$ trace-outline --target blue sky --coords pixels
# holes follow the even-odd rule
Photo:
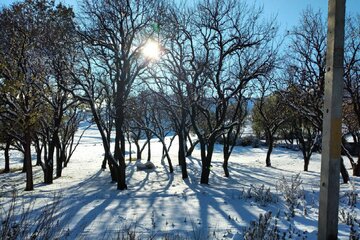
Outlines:
[[[300,13],[309,6],[315,10],[321,10],[325,17],[327,13],[328,7],[328,0],[257,0],[258,4],[264,5],[264,11],[266,16],[271,16],[275,14],[279,23],[282,29],[288,29],[295,25],[299,22]],[[360,14],[360,0],[346,0],[346,14]],[[252,0],[247,0],[247,2],[255,2]]]
[[[298,23],[301,11],[305,9],[307,6],[311,6],[315,10],[320,9],[323,13],[325,17],[327,9],[328,0],[246,0],[249,4],[256,3],[264,6],[264,12],[266,17],[277,16],[278,23],[281,25],[281,30],[283,31],[290,28]],[[353,14],[360,14],[360,0],[346,0],[346,12]],[[60,0],[60,1],[68,4],[76,7],[76,0]],[[14,2],[14,0],[0,0],[0,5],[8,5]],[[176,0],[179,1],[184,1],[182,0]]]

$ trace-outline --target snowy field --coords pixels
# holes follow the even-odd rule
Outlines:
[[[170,151],[175,169],[175,173],[170,175],[166,164],[161,163],[161,143],[153,139],[151,144],[152,150],[152,160],[157,168],[153,171],[136,171],[136,161],[129,163],[127,170],[128,191],[120,191],[116,189],[116,183],[111,183],[109,170],[99,170],[103,159],[103,148],[96,127],[92,127],[86,131],[80,144],[68,166],[63,172],[63,177],[54,180],[54,185],[42,185],[42,170],[35,166],[35,190],[31,192],[24,192],[25,182],[25,175],[18,172],[0,175],[0,186],[5,204],[10,200],[10,189],[14,186],[19,189],[19,200],[28,203],[33,202],[35,211],[52,201],[55,193],[61,195],[61,205],[58,215],[60,225],[69,230],[69,239],[105,239],[112,238],[118,233],[130,227],[136,231],[137,238],[144,239],[151,237],[155,239],[170,235],[187,236],[188,239],[206,239],[211,237],[217,239],[242,239],[250,222],[258,219],[259,215],[271,211],[270,228],[276,227],[282,239],[316,239],[317,233],[320,159],[320,154],[314,154],[309,165],[309,172],[302,172],[303,160],[300,152],[275,147],[272,157],[272,168],[265,167],[266,148],[236,147],[229,162],[230,178],[223,177],[221,145],[217,145],[213,158],[213,164],[209,186],[199,184],[200,170],[200,152],[197,148],[191,157],[187,159],[189,179],[184,181],[181,178],[181,172],[176,160],[177,144],[175,140]],[[299,199],[294,211],[295,217],[290,216],[290,209],[284,198],[282,191],[277,190],[276,186],[280,184],[283,176],[290,182],[300,172],[301,187],[304,191],[304,197]],[[359,195],[360,179],[351,177],[351,184],[341,184],[340,210],[345,214],[360,215],[359,209],[348,202],[352,193]],[[344,219],[340,216],[339,225],[339,239],[349,239],[350,227],[344,223]],[[21,155],[12,152],[12,166],[21,160]],[[0,158],[0,168],[4,167],[4,157],[2,152]],[[344,160],[350,172],[348,160]],[[146,158],[145,150],[142,158]],[[260,192],[263,184],[264,192]]]

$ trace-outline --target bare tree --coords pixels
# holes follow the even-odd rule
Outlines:
[[[270,88],[274,87],[273,80],[263,79],[254,85],[258,86],[257,91],[260,96],[256,99],[253,110],[252,118],[253,124],[253,128],[258,128],[264,131],[265,133],[266,142],[268,146],[268,150],[266,156],[266,166],[269,167],[271,166],[271,161],[270,157],[273,150],[275,140],[275,136],[279,129],[287,120],[289,115],[290,115],[286,105],[280,94],[272,89]]]
[[[132,89],[133,83],[144,70],[148,63],[141,55],[141,48],[148,39],[152,37],[154,31],[151,27],[155,18],[155,5],[158,1],[150,0],[129,1],[125,0],[120,1],[108,0],[104,1],[92,0],[85,0],[82,5],[83,17],[83,21],[80,32],[82,36],[97,54],[97,61],[107,73],[106,76],[113,87],[114,93],[114,98],[115,146],[114,157],[117,163],[111,169],[118,182],[118,189],[122,190],[127,189],[126,181],[125,147],[125,108],[127,99]]]
[[[165,157],[167,158],[169,167],[169,172],[172,173],[173,172],[173,168],[169,152],[171,145],[167,146],[165,139],[167,135],[171,133],[171,125],[166,112],[168,109],[163,109],[163,104],[158,101],[158,94],[151,92],[153,91],[145,90],[140,92],[137,96],[131,98],[135,101],[127,101],[133,103],[127,107],[132,113],[129,117],[130,125],[132,130],[137,136],[141,136],[141,132],[143,131],[146,138],[146,142],[140,150],[139,137],[135,137],[135,143],[137,147],[138,156],[147,144],[148,151],[148,156],[147,160],[150,161],[151,159],[151,154],[150,141],[153,136],[157,137],[162,144],[163,150],[162,163]],[[174,138],[173,136],[171,142]]]
[[[285,98],[290,106],[299,114],[299,123],[296,132],[304,158],[304,170],[307,171],[311,156],[314,151],[320,147],[319,144],[322,130],[323,110],[324,83],[325,77],[325,61],[326,39],[326,26],[325,21],[320,11],[314,12],[311,8],[307,8],[302,14],[301,22],[290,32],[291,42],[289,45],[288,60],[286,71],[287,76],[285,76],[287,88]],[[341,168],[346,170],[344,166]]]
[[[164,110],[178,139],[179,148],[178,149],[178,162],[181,167],[183,180],[188,177],[186,160],[187,140],[187,135],[190,125],[188,108],[189,110],[190,100],[186,89],[190,86],[190,81],[188,75],[191,69],[190,62],[194,60],[192,54],[190,45],[192,40],[189,41],[191,25],[190,23],[192,12],[189,8],[183,7],[178,8],[173,6],[168,6],[168,11],[163,16],[167,24],[161,26],[162,46],[163,54],[160,60],[155,65],[156,67],[149,71],[147,76],[144,81],[152,92],[159,100],[160,108]],[[152,78],[152,83],[146,80]]]
[[[261,22],[261,9],[252,9],[244,4],[239,4],[235,1],[214,1],[206,0],[199,4],[194,18],[194,24],[197,35],[196,43],[193,42],[192,49],[196,54],[192,66],[197,65],[197,69],[203,69],[200,76],[192,80],[188,95],[192,97],[191,116],[192,125],[200,143],[202,167],[201,182],[208,185],[212,156],[216,139],[238,122],[225,122],[230,100],[244,87],[244,83],[268,74],[273,68],[276,61],[275,52],[271,45],[276,29],[274,22]],[[200,48],[200,51],[194,50]]]
[[[291,38],[291,42],[289,46],[288,57],[288,76],[287,80],[290,86],[288,90],[292,91],[293,98],[290,102],[291,106],[309,120],[317,129],[321,129],[322,125],[322,113],[324,85],[325,67],[326,33],[326,27],[324,19],[322,16],[321,12],[314,12],[311,8],[307,8],[302,14],[301,21],[298,26],[293,29],[290,33]],[[299,104],[299,100],[301,100],[301,104]]]
[[[284,92],[284,98],[292,109],[299,114],[299,121],[297,126],[296,135],[299,141],[304,160],[304,170],[307,171],[310,159],[312,154],[318,145],[322,127],[324,83],[325,71],[326,30],[325,22],[321,12],[314,12],[311,8],[307,8],[302,14],[301,20],[298,26],[294,27],[290,33],[291,41],[288,47],[287,55],[288,59],[285,79],[287,87]]]
[[[108,109],[109,105],[105,104],[105,110],[104,107],[104,96],[107,97],[107,92],[103,83],[105,78],[107,78],[107,71],[98,67],[96,52],[90,47],[84,44],[80,36],[80,38],[76,50],[71,53],[76,64],[66,66],[71,76],[71,80],[69,84],[61,87],[72,94],[73,98],[77,99],[83,103],[91,112],[93,121],[96,125],[99,131],[102,140],[104,151],[105,159],[108,160],[112,180],[116,182],[118,181],[118,176],[116,168],[118,168],[118,164],[113,155],[110,146],[110,135],[111,129],[107,128],[112,125],[106,122],[113,119],[109,119],[107,113],[112,109]],[[103,166],[107,162],[103,161]]]
[[[132,97],[132,99],[127,101],[127,105],[128,121],[130,121],[129,125],[134,131],[138,131],[138,133],[135,141],[136,141],[137,150],[139,159],[141,159],[141,154],[146,145],[148,152],[147,157],[147,161],[151,161],[151,139],[153,136],[153,129],[152,118],[151,113],[153,109],[152,102],[156,99],[152,99],[151,92],[144,90],[139,92],[137,96]],[[146,142],[140,150],[139,141],[141,137],[146,137]]]
[[[244,125],[248,112],[247,108],[248,100],[242,95],[244,95],[243,91],[239,91],[238,96],[234,96],[234,100],[230,100],[228,112],[228,116],[225,121],[233,122],[238,124],[232,126],[225,131],[222,136],[223,152],[224,161],[223,164],[224,173],[226,177],[229,177],[230,175],[228,168],[229,159],[234,148],[237,144],[238,137],[239,137],[242,129],[241,129]]]
[[[346,30],[345,57],[345,61],[344,84],[345,91],[344,96],[344,102],[343,121],[347,127],[347,132],[351,134],[354,143],[358,146],[360,145],[360,84],[359,80],[360,76],[360,39],[359,34],[360,28],[360,16],[358,15],[354,17],[349,17],[346,22]],[[353,169],[353,176],[360,176],[360,150],[356,164],[352,159],[350,155],[349,155]]]

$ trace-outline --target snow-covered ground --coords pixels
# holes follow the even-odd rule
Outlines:
[[[52,200],[54,193],[61,193],[61,206],[58,217],[61,225],[70,230],[69,239],[106,239],[131,226],[136,230],[138,237],[152,236],[159,237],[164,236],[168,233],[192,237],[196,239],[207,239],[208,235],[215,235],[217,239],[241,239],[250,222],[258,219],[260,213],[272,212],[272,225],[276,222],[281,234],[292,232],[292,239],[316,239],[317,231],[320,159],[320,154],[314,154],[309,165],[310,172],[303,172],[303,160],[300,152],[275,147],[272,157],[272,168],[265,167],[266,148],[236,147],[231,157],[229,166],[231,178],[225,178],[222,169],[222,145],[217,145],[214,153],[209,185],[199,185],[199,179],[201,170],[199,150],[195,150],[192,157],[187,159],[189,179],[183,181],[176,157],[177,145],[174,141],[170,152],[176,173],[169,175],[167,165],[161,163],[161,144],[154,138],[151,144],[152,150],[152,160],[156,167],[154,171],[136,171],[136,162],[129,163],[127,170],[128,191],[120,191],[116,189],[116,184],[111,182],[109,171],[99,170],[104,156],[100,137],[95,126],[87,130],[79,146],[62,176],[51,185],[42,184],[41,168],[35,167],[35,190],[31,192],[22,191],[25,185],[25,175],[18,172],[7,174],[0,174],[0,187],[7,202],[10,185],[15,185],[19,190],[19,198],[25,202],[35,202],[35,209],[40,208]],[[289,209],[281,191],[277,191],[276,186],[284,176],[288,181],[299,172],[302,182],[301,186],[304,190],[305,198],[299,201],[294,217],[289,217]],[[360,178],[351,177],[351,184],[341,184],[340,209],[351,213],[351,206],[348,206],[348,200],[351,192],[359,193]],[[339,239],[349,239],[350,227],[339,220]],[[260,191],[263,184],[265,189],[270,188],[270,193],[257,194],[261,197],[272,197],[264,201],[257,199],[255,191]],[[12,153],[12,165],[21,159],[21,155]],[[1,152],[0,159],[0,168],[4,167],[4,158]],[[352,211],[360,217],[360,210],[356,208]],[[146,150],[142,155],[146,159]]]

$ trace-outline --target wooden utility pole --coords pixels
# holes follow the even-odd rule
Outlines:
[[[328,23],[327,42],[326,63],[325,86],[324,111],[323,116],[322,154],[321,165],[320,195],[319,210],[318,233],[318,240],[324,240],[337,239],[338,227],[339,184],[341,149],[342,104],[343,92],[343,79],[344,39],[345,7],[345,0],[328,0]]]

